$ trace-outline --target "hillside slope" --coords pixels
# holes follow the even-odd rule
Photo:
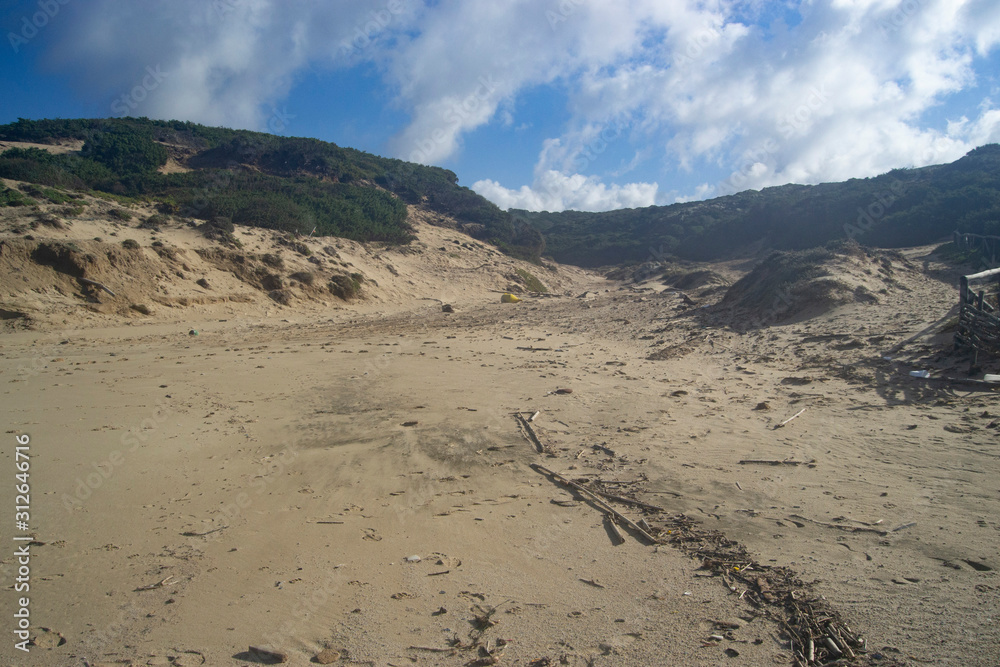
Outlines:
[[[896,169],[877,177],[814,185],[785,185],[697,202],[595,213],[512,211],[516,218],[533,226],[545,236],[547,253],[559,261],[592,267],[631,262],[655,261],[671,255],[690,260],[713,260],[770,249],[799,250],[823,245],[831,241],[853,239],[871,247],[896,248],[932,243],[956,231],[993,235],[1000,234],[1000,145],[991,144],[976,149],[954,163],[914,169]]]
[[[460,309],[499,298],[499,291],[526,293],[536,278],[549,291],[584,289],[601,279],[574,267],[541,267],[512,257],[455,229],[461,224],[422,205],[408,205],[407,222],[414,239],[409,243],[360,242],[341,238],[297,236],[283,231],[235,225],[229,232],[212,225],[159,214],[153,204],[123,204],[93,196],[0,179],[0,186],[23,197],[37,197],[34,206],[0,206],[0,320],[7,331],[19,329],[49,330],[133,322],[194,322],[218,317],[279,315],[324,319],[339,312],[377,312],[384,309],[441,307],[446,302]]]
[[[19,121],[0,127],[0,141],[62,146],[55,152],[30,146],[9,146],[0,156],[0,177],[78,191],[94,191],[156,205],[161,213],[205,220],[224,218],[234,223],[318,236],[337,236],[354,240],[405,243],[413,238],[407,218],[407,205],[421,204],[428,210],[444,215],[463,232],[502,248],[505,252],[537,261],[542,245],[541,237],[531,226],[516,224],[510,215],[459,183],[454,172],[390,159],[314,139],[281,137],[257,132],[209,127],[181,121],[158,121],[141,118]]]

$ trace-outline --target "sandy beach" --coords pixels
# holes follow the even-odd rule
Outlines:
[[[419,252],[342,243],[337,258],[365,275],[368,297],[347,304],[300,285],[291,306],[282,306],[194,250],[211,243],[182,228],[156,233],[129,228],[146,262],[169,261],[151,245],[158,239],[182,250],[186,283],[164,271],[158,282],[138,279],[110,296],[92,292],[85,307],[75,280],[44,265],[5,275],[6,308],[31,317],[6,317],[0,350],[4,429],[3,465],[15,475],[15,436],[31,437],[30,656],[5,641],[0,658],[7,665],[214,665],[267,663],[262,646],[294,664],[429,665],[792,665],[795,651],[767,583],[776,571],[798,583],[792,599],[830,608],[863,644],[855,664],[1000,664],[998,617],[1000,410],[989,387],[959,383],[968,361],[951,355],[946,323],[956,303],[956,268],[942,265],[929,248],[912,249],[884,261],[850,256],[838,265],[842,279],[866,281],[879,302],[852,302],[758,326],[743,312],[716,304],[751,261],[706,266],[714,279],[680,292],[659,282],[616,281],[571,267],[544,269],[516,262],[451,230],[419,221]],[[594,498],[569,488],[536,466],[629,502],[604,501],[649,530],[657,545],[626,525],[613,526]],[[714,531],[746,549],[744,562],[718,564],[683,540]],[[498,302],[516,267],[533,270],[550,289],[511,305]],[[115,225],[99,217],[47,235],[53,239],[107,237]],[[7,608],[13,608],[18,564],[12,541],[0,568]],[[242,231],[249,252],[275,251],[270,231]],[[307,266],[305,257],[285,251],[287,274]],[[129,306],[143,298],[153,307],[147,317]],[[14,483],[0,497],[13,513]],[[204,275],[212,292],[188,285]],[[15,262],[10,240],[0,260]]]

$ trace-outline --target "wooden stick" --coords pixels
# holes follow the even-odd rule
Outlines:
[[[640,534],[652,544],[659,544],[660,542],[640,526],[626,516],[622,514],[606,503],[598,496],[586,488],[538,464],[530,464],[533,468],[552,477],[558,482],[562,484],[576,489],[586,494],[604,511],[613,514],[615,518],[623,522]]]
[[[639,507],[656,512],[665,512],[666,510],[660,507],[629,498],[608,493],[594,489],[590,490],[608,499]]]
[[[884,536],[889,534],[889,531],[882,529],[868,527],[843,525],[823,522],[815,520],[796,514],[791,514],[788,518],[802,520],[823,526],[851,532],[869,532]]]
[[[81,277],[77,278],[81,282],[98,287],[112,296],[116,296],[114,292],[103,284],[96,281]]]
[[[524,430],[528,438],[537,448],[539,453],[545,453],[545,449],[529,423],[519,411],[515,416]]]
[[[456,649],[452,648],[440,648],[412,645],[408,647],[411,650],[419,650],[431,652],[442,653],[455,653]]]
[[[142,591],[153,590],[174,583],[169,580],[175,578],[171,575],[160,581],[153,584],[142,586],[133,590],[137,591]]]
[[[199,533],[197,532],[189,531],[181,533],[182,536],[192,537],[203,536],[226,529],[229,526],[224,526],[219,528]]]
[[[791,460],[772,460],[750,459],[739,460],[739,464],[750,464],[773,465],[775,466],[780,465],[801,465],[806,462]]]
[[[535,411],[529,419],[528,417],[528,421],[531,422],[535,421],[536,418],[540,415],[540,411]]]
[[[776,429],[783,427],[788,423],[796,418],[805,412],[806,408],[804,408],[791,417],[784,421],[774,427]]]
[[[605,513],[605,519],[609,525],[612,533],[615,535],[615,539],[617,540],[616,545],[622,544],[627,540],[616,522],[614,516],[609,513]]]

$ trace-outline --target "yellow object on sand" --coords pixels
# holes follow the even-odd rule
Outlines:
[[[501,297],[501,303],[518,303],[521,299],[514,295],[509,293],[504,293]]]

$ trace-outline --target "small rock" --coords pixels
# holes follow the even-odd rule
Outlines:
[[[455,312],[453,306],[449,304],[443,304],[442,307],[442,311],[446,313],[453,313]]]
[[[406,561],[412,563],[420,562],[422,560],[420,556],[418,555],[412,555],[405,558]]]
[[[189,331],[189,335],[192,336],[198,336],[199,334],[198,330],[193,329]]]
[[[38,648],[49,649],[55,648],[66,643],[66,639],[58,632],[46,627],[40,627],[39,632],[30,642]]]
[[[766,410],[770,410],[770,406],[767,401],[763,401],[758,403],[754,409],[755,410],[759,411]]]
[[[415,421],[409,421],[402,423],[402,426],[406,427],[410,427],[418,425],[419,422],[414,420]]]
[[[556,394],[572,394],[574,390],[567,388],[560,388],[555,391]]]
[[[341,656],[341,652],[331,649],[325,649],[314,657],[314,662],[321,664],[331,664],[340,660]]]

